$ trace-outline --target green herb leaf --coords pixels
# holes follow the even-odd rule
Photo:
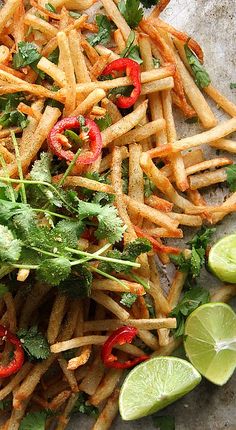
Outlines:
[[[93,277],[89,269],[84,265],[79,265],[67,279],[58,285],[58,289],[60,293],[69,297],[74,298],[89,297],[91,293],[92,281]]]
[[[52,62],[57,65],[59,60],[59,49],[58,47],[48,55],[48,60]]]
[[[198,87],[202,89],[203,88],[207,87],[211,82],[209,75],[197,57],[193,52],[188,46],[189,45],[185,44],[184,47],[187,60],[190,66],[195,79],[195,81]]]
[[[5,113],[0,116],[0,125],[4,128],[11,126],[18,126],[22,128],[23,129],[27,126],[29,122],[27,118],[24,114],[17,110],[16,110],[9,112]]]
[[[227,179],[227,183],[229,187],[232,192],[236,191],[236,164],[234,164],[226,168]]]
[[[40,159],[35,161],[31,170],[30,175],[33,180],[38,181],[48,182],[51,183],[51,174],[50,172],[52,156],[48,153],[44,153],[44,152],[40,154]]]
[[[143,175],[144,181],[144,193],[145,197],[149,197],[153,194],[156,189],[156,187],[155,185],[146,174]]]
[[[18,45],[18,51],[17,53],[13,55],[13,66],[15,69],[19,69],[28,65],[32,65],[34,63],[39,61],[41,57],[36,46],[32,43],[28,42],[19,42]]]
[[[69,15],[75,19],[77,19],[81,17],[81,14],[79,12],[73,11],[69,11]]]
[[[77,413],[81,413],[85,414],[94,418],[97,418],[99,414],[99,412],[98,408],[88,403],[86,394],[82,392],[81,391],[78,395],[78,398],[72,410],[71,415],[73,415]]]
[[[100,15],[96,15],[96,23],[98,26],[98,33],[88,37],[88,42],[92,45],[90,46],[95,46],[99,44],[105,45],[110,41],[111,29],[112,28],[111,23],[107,17],[106,15],[98,14]]]
[[[4,296],[4,294],[8,292],[9,291],[7,286],[5,284],[1,283],[0,284],[0,298]]]
[[[58,285],[67,278],[68,278],[71,272],[71,268],[70,261],[67,259],[63,257],[55,257],[57,258],[48,259],[44,260],[39,266],[36,273],[39,280],[54,286]]]
[[[188,243],[195,247],[196,248],[202,248],[206,249],[209,244],[209,243],[212,238],[212,237],[216,230],[215,228],[208,228],[204,226],[198,231],[198,233],[197,234],[193,236],[193,237]]]
[[[125,19],[128,25],[133,29],[135,29],[138,25],[142,18],[144,13],[143,9],[140,5],[140,1],[138,0],[120,0],[118,4],[118,8],[121,13]]]
[[[130,58],[137,62],[138,64],[142,64],[143,62],[141,58],[140,57],[140,51],[138,45],[136,45],[134,44],[135,38],[135,32],[133,31],[131,31],[127,40],[126,46],[124,50],[121,52],[120,56]]]
[[[175,317],[177,320],[177,327],[174,331],[174,336],[177,337],[184,335],[184,324],[186,319],[196,308],[205,303],[209,302],[210,298],[209,292],[204,289],[199,287],[195,287],[186,292],[181,300],[178,305],[174,308],[170,314],[171,317]]]
[[[175,430],[175,418],[171,416],[153,416],[153,422],[157,429],[160,430]]]
[[[23,93],[19,92],[18,93],[2,95],[0,97],[0,110],[3,111],[9,112],[16,109],[17,107],[20,102],[24,102],[25,103],[26,101]]]
[[[110,115],[107,112],[104,117],[98,118],[97,118],[94,120],[95,122],[98,126],[100,130],[101,131],[105,130],[107,128],[112,124],[112,120]]]
[[[132,306],[135,302],[137,298],[137,295],[132,293],[123,293],[121,296],[120,304],[121,304],[129,308],[133,307]]]
[[[46,9],[51,12],[56,13],[56,10],[54,6],[50,3],[46,3],[45,6]]]
[[[25,416],[21,422],[19,429],[20,430],[45,430],[46,426],[46,423],[47,413],[44,411],[40,412],[33,412],[29,413]]]
[[[2,399],[4,400],[0,400],[0,411],[10,411],[12,408],[12,401],[9,399]]]
[[[236,83],[230,83],[230,89],[236,89]]]
[[[12,232],[6,226],[0,225],[0,260],[3,261],[14,262],[18,260],[20,256],[21,250],[21,242],[17,239],[15,239]]]
[[[23,347],[27,354],[30,360],[35,359],[39,360],[48,358],[50,354],[50,348],[48,343],[46,339],[43,335],[42,333],[38,332],[37,327],[33,326],[29,330],[25,329],[21,329],[17,332],[17,336],[18,336],[21,342]]]
[[[122,238],[125,228],[121,219],[118,215],[117,209],[113,206],[107,205],[103,207],[98,216],[98,228],[95,233],[95,236],[99,239],[108,239],[110,243],[119,242]]]
[[[141,0],[141,2],[145,8],[149,8],[159,3],[160,0]]]

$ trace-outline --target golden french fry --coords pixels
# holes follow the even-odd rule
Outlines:
[[[0,33],[2,33],[4,28],[9,20],[14,14],[16,10],[19,6],[20,4],[20,0],[7,0],[1,9],[0,20]]]
[[[231,153],[236,153],[236,142],[230,139],[220,139],[218,140],[210,143],[210,146],[215,148],[227,151]]]
[[[227,180],[227,175],[225,167],[214,171],[209,172],[205,172],[203,173],[190,176],[189,175],[190,187],[193,190],[209,186],[215,184],[219,183],[224,182]]]
[[[119,394],[120,390],[119,389],[115,389],[114,391],[108,399],[106,404],[104,408],[100,414],[95,424],[92,429],[93,430],[109,430],[111,427],[112,423],[118,412],[119,404],[118,406]]]
[[[153,330],[161,328],[176,328],[176,318],[154,318],[152,319],[129,319],[125,321],[111,319],[92,321],[86,321],[84,324],[84,332],[93,331],[97,331],[114,330],[118,328],[123,325],[130,325],[135,327],[141,330]],[[101,335],[97,340],[97,344],[99,344],[99,340],[102,344]],[[81,342],[83,338],[77,341]],[[86,338],[90,338],[90,336],[86,336]]]
[[[186,168],[186,172],[188,176],[196,173],[200,171],[209,169],[211,168],[224,166],[229,165],[233,163],[233,161],[227,158],[219,158],[212,159],[201,162],[202,163],[195,164]]]
[[[38,30],[44,34],[47,39],[51,39],[53,37],[57,35],[57,29],[52,25],[43,19],[37,16],[30,13],[27,13],[24,18],[24,23],[29,26],[30,26],[35,29]]]
[[[106,294],[101,291],[92,291],[91,296],[92,299],[103,306],[107,309],[112,313],[118,317],[118,319],[127,320],[129,317],[129,313],[125,310],[114,300]]]
[[[116,24],[117,28],[121,31],[125,41],[127,40],[131,31],[131,29],[124,18],[121,14],[115,3],[111,0],[102,0],[103,7],[104,7],[108,15],[108,16],[112,16],[112,21]]]
[[[115,140],[111,143],[117,146],[128,145],[133,143],[137,143],[164,129],[166,124],[164,119],[158,119],[136,128],[136,129],[130,131],[119,138]]]

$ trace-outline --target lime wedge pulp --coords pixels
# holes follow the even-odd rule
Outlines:
[[[184,344],[187,356],[199,372],[210,381],[218,385],[222,385],[226,383],[231,376],[236,366],[236,315],[231,307],[223,303],[208,303],[201,306],[191,313],[187,319],[185,325],[185,336]]]
[[[134,420],[156,412],[180,398],[190,391],[201,381],[201,377],[197,370],[187,361],[176,357],[155,357],[135,367],[127,376],[122,386],[119,401],[119,407],[121,416],[123,420]]]
[[[214,245],[212,247],[209,254],[208,261],[208,265],[210,269],[219,279],[223,281],[232,283],[236,283],[236,234],[232,234],[225,237],[220,240]]]

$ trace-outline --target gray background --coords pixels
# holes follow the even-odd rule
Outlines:
[[[236,103],[236,90],[232,91],[229,87],[230,82],[236,82],[236,0],[172,0],[162,17],[178,28],[184,30],[196,38],[203,48],[205,53],[205,64],[214,84]],[[218,387],[204,380],[194,391],[177,402],[159,413],[159,415],[174,415],[176,420],[176,430],[236,430],[236,373],[224,387]],[[112,426],[112,430],[152,430],[156,429],[152,422],[152,418],[148,417],[134,422],[122,422],[119,418]],[[90,430],[94,421],[79,415],[68,425],[68,430]],[[228,216],[218,228],[216,237],[220,237],[226,233],[234,231],[236,216]],[[178,131],[179,137],[193,134],[198,131],[197,125],[186,125],[182,119]],[[208,193],[208,200],[222,199],[225,192],[222,187],[216,196],[214,187]],[[216,285],[216,280],[208,274],[204,273],[201,280],[202,285]],[[217,117],[223,117],[223,113],[219,110]]]

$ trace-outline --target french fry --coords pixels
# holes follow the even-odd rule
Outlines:
[[[145,204],[157,209],[164,212],[171,212],[173,208],[173,204],[166,200],[156,196],[156,195],[153,194],[145,199]]]
[[[61,61],[63,70],[65,74],[67,86],[66,84],[66,95],[64,112],[64,116],[68,116],[72,112],[74,111],[76,102],[76,84],[74,70],[74,66],[72,61],[69,43],[68,39],[65,32],[57,32],[57,38]]]
[[[16,332],[16,325],[17,327],[16,318],[16,312],[13,298],[11,293],[10,292],[6,292],[3,296],[3,299],[5,303],[6,307],[6,314],[9,327],[11,332],[14,333]],[[2,321],[1,321],[2,323],[4,322]]]
[[[159,92],[164,90],[168,90],[173,89],[174,85],[174,81],[172,77],[168,77],[166,78],[165,78],[147,83],[143,84],[141,90],[141,95],[145,95],[154,93]]]
[[[0,145],[0,153],[4,159],[7,164],[10,163],[14,162],[15,158],[15,156],[9,151],[8,150],[8,149],[4,147],[6,146]]]
[[[154,334],[149,331],[145,329],[139,329],[139,331],[137,335],[149,348],[155,351],[156,350],[159,348],[159,343],[157,338]]]
[[[130,144],[129,153],[129,176],[128,193],[131,198],[142,203],[144,202],[144,184],[143,173],[139,163],[140,158],[142,150],[141,145],[134,144]],[[133,223],[138,225],[142,225],[142,219],[137,217],[134,215],[130,214],[130,218]],[[128,132],[126,135],[127,136]]]
[[[76,392],[79,390],[78,387],[77,381],[76,379],[73,371],[68,369],[67,366],[67,361],[64,359],[59,357],[58,362],[66,379],[72,391],[72,392]]]
[[[73,358],[68,361],[67,369],[73,371],[71,370],[75,370],[79,367],[84,365],[89,360],[91,353],[91,349],[92,349],[91,345],[87,345],[87,346],[82,347],[81,354],[78,356]]]
[[[140,330],[153,330],[161,328],[176,328],[176,322],[175,318],[154,318],[152,319],[129,319],[125,321],[111,319],[92,321],[86,321],[84,324],[84,332],[93,331],[97,331],[114,330],[118,328],[123,325],[131,325],[138,328]],[[100,338],[96,341],[99,342]],[[87,338],[91,336],[86,336]]]
[[[202,225],[202,219],[200,216],[194,215],[179,214],[179,213],[170,212],[169,214],[168,212],[169,217],[176,221],[177,221],[182,225],[194,227],[197,227]],[[194,205],[192,209],[195,209]],[[191,210],[190,207],[189,210]],[[187,208],[186,210],[188,210]]]
[[[94,180],[85,177],[79,176],[68,176],[64,182],[64,186],[77,187],[85,187],[91,190],[101,192],[109,193],[113,194],[114,190],[112,186],[107,184],[100,183]],[[61,179],[62,175],[58,175],[53,177],[53,182],[57,183]]]
[[[107,336],[93,335],[89,336],[86,336],[74,338],[69,340],[56,343],[52,345],[51,346],[51,350],[54,354],[65,351],[69,349],[78,348],[82,346],[89,345],[98,345],[102,344],[107,340]]]
[[[79,300],[72,300],[70,304],[66,314],[66,316],[63,323],[61,327],[60,333],[57,339],[57,341],[67,340],[71,338],[76,330],[77,328],[78,317],[80,312],[80,307],[78,301]]]
[[[98,45],[100,44],[96,45],[96,51],[100,56],[105,55],[109,55],[109,62],[113,61],[121,57],[113,51],[102,45]]]
[[[151,357],[162,356],[166,356],[170,355],[181,345],[182,341],[182,339],[176,339],[172,337],[171,337],[169,342],[167,345],[161,346],[160,346],[158,350],[152,353]]]
[[[148,153],[143,153],[140,159],[140,163],[142,168],[146,174],[152,181],[156,186],[159,189],[177,206],[183,209],[189,208],[193,206],[189,201],[180,195],[179,195],[170,182],[161,172],[155,165],[152,160]]]
[[[215,127],[210,130],[201,133],[194,136],[185,138],[175,142],[171,145],[167,145],[161,148],[156,148],[149,151],[149,153],[152,158],[157,157],[164,157],[173,153],[188,149],[205,144],[213,142],[236,131],[236,118],[232,118],[232,119],[222,122]]]
[[[56,340],[58,336],[62,321],[65,314],[65,308],[67,299],[66,296],[57,295],[54,301],[49,321],[47,332],[47,337],[49,344],[53,344]]]
[[[120,389],[115,389],[114,391],[108,399],[106,404],[104,408],[100,414],[95,424],[92,429],[93,430],[109,430],[112,424],[112,423],[118,412],[118,402]]]
[[[126,280],[122,280],[122,281],[126,286],[127,287],[123,286],[117,282],[112,280],[106,279],[105,283],[103,280],[94,279],[93,281],[92,288],[94,290],[102,291],[121,292],[130,292],[133,294],[141,295],[145,294],[145,291],[143,286],[135,282],[131,282]]]
[[[2,400],[8,396],[27,376],[27,375],[30,371],[33,365],[32,363],[28,362],[26,362],[18,372],[17,374],[13,376],[11,380],[0,390],[0,400]]]
[[[106,294],[100,291],[93,291],[91,294],[91,298],[103,306],[107,309],[112,313],[118,317],[118,319],[125,320],[129,319],[129,313],[125,310],[110,297]]]
[[[2,33],[4,28],[11,17],[12,17],[19,6],[21,2],[19,1],[21,0],[7,0],[7,1],[3,6],[1,9],[0,24],[0,33]]]
[[[177,305],[179,301],[180,297],[185,281],[187,277],[187,273],[185,272],[176,271],[167,299],[170,307],[172,309],[177,306]]]
[[[236,116],[236,105],[232,102],[229,100],[215,88],[214,88],[211,84],[204,88],[204,90],[208,96],[212,98],[216,103],[219,106],[227,113],[231,116],[234,117]]]
[[[109,154],[102,158],[102,159],[100,167],[99,172],[102,173],[110,168],[112,160],[112,154]],[[122,161],[127,158],[129,157],[129,152],[127,148],[125,147],[121,147],[120,149],[121,157]]]
[[[38,68],[47,74],[52,77],[52,78],[60,87],[64,87],[66,84],[66,77],[64,71],[59,69],[59,67],[50,61],[45,57],[41,57],[41,58],[37,65]]]
[[[141,127],[134,129],[123,135],[119,138],[115,140],[111,143],[117,146],[127,145],[137,143],[164,129],[166,124],[164,119],[160,119],[153,121],[141,126]]]
[[[188,176],[196,173],[200,171],[209,169],[211,168],[224,166],[232,164],[234,162],[230,159],[226,158],[221,157],[223,158],[218,158],[212,159],[190,166],[186,169],[186,172]]]
[[[44,298],[50,290],[53,287],[46,284],[42,284],[38,282],[36,282],[31,290],[28,295],[21,310],[21,313],[19,323],[19,328],[27,328],[28,325],[32,316]]]
[[[125,41],[122,34],[121,30],[118,27],[118,29],[114,31],[114,39],[116,46],[117,44],[118,54],[120,54],[124,50],[126,46]]]
[[[154,237],[173,238],[182,238],[183,236],[183,231],[179,229],[178,228],[177,232],[173,232],[163,228],[150,228],[148,229],[143,229],[144,232]]]
[[[72,60],[73,62],[76,78],[78,83],[81,83],[90,82],[91,80],[86,64],[84,56],[82,50],[82,44],[81,46],[82,40],[81,33],[74,29],[70,31],[69,36],[69,42]]]
[[[171,0],[160,0],[156,6],[155,6],[150,15],[150,18],[157,18],[160,14],[168,5],[170,1]]]
[[[58,423],[56,427],[56,430],[65,430],[70,419],[70,414],[78,398],[79,393],[72,393],[64,409],[62,414],[59,416]]]
[[[211,172],[205,172],[203,173],[190,176],[189,175],[190,187],[193,190],[209,186],[215,184],[219,183],[224,182],[227,180],[227,174],[225,168],[221,168]]]
[[[52,25],[43,19],[37,16],[30,13],[25,14],[24,23],[25,24],[32,27],[37,30],[38,30],[44,34],[47,39],[51,39],[53,37],[57,35],[57,29]]]
[[[211,293],[211,301],[214,302],[228,302],[231,298],[235,297],[236,293],[236,285],[230,284],[226,284],[221,287],[213,290],[209,293]]]
[[[94,405],[94,406],[98,406],[101,402],[108,398],[114,391],[122,375],[123,371],[122,369],[108,369],[108,370],[101,382],[96,391],[89,399],[90,403]]]
[[[80,390],[81,390],[90,395],[93,395],[96,391],[101,381],[104,374],[104,370],[105,370],[99,351],[96,350],[96,354],[94,360],[88,370],[88,371],[79,386]]]
[[[151,281],[152,281],[150,285],[149,293],[152,297],[154,301],[155,309],[157,313],[160,312],[165,315],[169,314],[170,310],[170,307],[167,300],[164,295],[160,284],[160,280],[159,275],[154,258],[155,257],[149,257],[149,262],[151,270]]]
[[[98,88],[93,91],[80,103],[79,104],[76,109],[72,112],[70,116],[84,115],[91,111],[93,107],[103,99],[106,95],[105,91],[102,89],[101,89]]]
[[[228,207],[236,204],[236,192],[235,192],[229,197],[228,197],[222,205],[224,207]],[[223,212],[225,211],[221,212],[215,213],[212,215],[212,220],[214,224],[218,223],[220,221],[226,216],[227,212]]]
[[[123,36],[125,41],[127,40],[131,31],[131,29],[121,14],[115,3],[111,0],[102,0],[103,7],[104,7],[108,15],[108,16],[112,16],[112,21],[116,24],[117,28],[121,30]]]
[[[109,54],[104,54],[99,57],[99,58],[94,64],[90,71],[90,76],[91,74],[92,81],[96,81],[98,77],[99,77],[106,66],[110,61],[110,54],[108,53]]]
[[[230,152],[231,153],[236,153],[236,142],[230,139],[220,139],[218,140],[210,143],[210,146],[215,148],[218,149]]]

